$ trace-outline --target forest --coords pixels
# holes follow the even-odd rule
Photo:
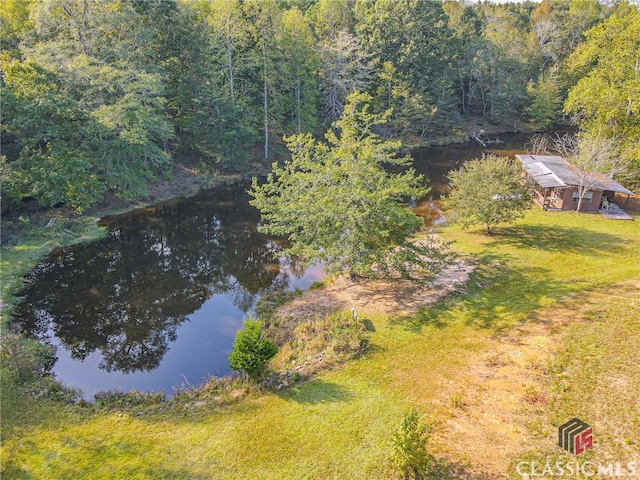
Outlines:
[[[404,148],[463,139],[483,131],[540,131],[559,126],[579,128],[580,132],[616,139],[619,155],[637,167],[640,162],[640,70],[639,47],[640,15],[637,7],[628,3],[591,0],[555,0],[505,4],[419,0],[4,0],[0,6],[0,85],[2,89],[2,178],[4,197],[13,200],[34,199],[44,206],[67,205],[81,212],[111,192],[123,198],[144,198],[148,182],[170,174],[173,165],[194,162],[212,171],[245,171],[250,161],[280,159],[285,154],[284,137],[307,132],[319,137],[341,116],[348,95],[359,90],[372,96],[371,111],[388,114],[378,133],[384,138],[402,139]],[[626,179],[632,187],[638,179]]]

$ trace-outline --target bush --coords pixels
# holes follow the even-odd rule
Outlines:
[[[15,379],[18,383],[27,383],[39,379],[48,374],[49,374],[56,360],[55,351],[55,347],[50,345],[46,345],[36,340],[23,337],[14,333],[8,333],[2,336],[2,341],[0,347],[0,366],[5,374],[10,376]]]
[[[0,347],[0,362],[1,376],[3,384],[16,386],[28,394],[36,398],[48,398],[58,401],[72,403],[80,399],[80,390],[67,387],[58,382],[50,373],[56,360],[55,347],[40,342],[34,339],[26,338],[14,333],[7,333],[2,336]]]
[[[494,155],[487,155],[480,159],[476,159],[466,162],[458,169],[449,173],[450,189],[448,196],[444,201],[444,207],[449,211],[448,216],[455,221],[460,221],[463,227],[476,224],[485,224],[488,233],[492,232],[493,227],[501,223],[510,223],[523,216],[531,203],[531,197],[528,185],[521,185],[522,169],[519,165],[508,158]]]
[[[145,392],[134,389],[126,393],[119,391],[109,391],[99,392],[94,395],[96,407],[108,409],[123,409],[143,406],[143,407],[160,404],[165,401],[165,397],[164,392]]]
[[[417,480],[424,479],[443,479],[443,472],[439,462],[426,449],[426,443],[428,439],[429,431],[428,426],[421,422],[416,411],[412,410],[405,414],[401,427],[395,433],[393,437],[394,451],[393,461],[403,479],[413,479]]]
[[[267,363],[278,353],[278,348],[272,340],[264,337],[262,331],[262,326],[258,320],[252,318],[245,320],[243,329],[238,331],[235,338],[233,349],[229,359],[231,368],[235,370],[245,372],[248,377],[255,382],[259,381],[263,378]]]

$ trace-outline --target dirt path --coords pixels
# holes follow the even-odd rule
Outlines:
[[[438,427],[434,440],[441,452],[455,463],[460,463],[466,473],[458,478],[481,479],[493,479],[512,478],[506,474],[512,466],[512,460],[531,448],[531,439],[527,425],[538,419],[547,400],[544,382],[544,369],[554,354],[560,347],[562,325],[575,320],[576,312],[569,309],[556,307],[542,312],[536,321],[514,327],[506,334],[494,337],[488,343],[488,353],[471,361],[466,372],[462,372],[455,383],[441,393],[440,400],[449,408],[450,416]]]

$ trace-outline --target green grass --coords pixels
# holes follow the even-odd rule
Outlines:
[[[106,233],[105,229],[98,226],[96,217],[84,217],[78,220],[58,221],[49,227],[32,225],[28,219],[22,217],[14,223],[4,222],[3,227],[3,243],[8,234],[13,237],[2,245],[0,252],[0,305],[2,305],[2,318],[8,320],[14,307],[20,300],[17,296],[23,287],[23,279],[42,259],[56,247],[102,238]]]
[[[4,384],[2,394],[3,478],[69,479],[74,478],[265,478],[371,479],[391,477],[392,436],[408,408],[416,408],[423,417],[430,417],[436,432],[442,421],[452,415],[451,396],[460,393],[460,377],[474,358],[488,354],[489,339],[524,323],[536,321],[540,312],[566,305],[585,305],[589,298],[599,298],[590,315],[592,322],[577,321],[568,326],[559,371],[575,371],[592,344],[602,345],[592,355],[598,359],[598,373],[578,373],[571,388],[586,391],[593,382],[606,382],[609,358],[620,359],[637,329],[638,304],[625,304],[623,299],[602,294],[612,285],[640,278],[637,256],[640,247],[638,222],[612,222],[595,215],[531,211],[524,219],[492,236],[485,236],[481,229],[465,232],[454,226],[444,228],[441,235],[456,240],[455,249],[479,264],[464,292],[446,297],[433,308],[407,318],[369,317],[376,330],[371,332],[371,349],[367,355],[284,391],[249,397],[223,408],[209,403],[198,405],[184,401],[158,408],[118,412],[96,411],[91,407],[54,405],[30,400]],[[546,435],[552,435],[553,424],[572,412],[583,414],[582,405],[568,402],[575,390],[568,390],[536,417],[539,425],[551,424]],[[616,417],[633,423],[638,419],[621,411],[629,406],[613,403],[602,394],[599,407]],[[624,365],[624,380],[637,386],[638,376],[631,363]],[[627,434],[635,442],[640,435],[637,430],[621,433],[612,429],[612,438]],[[555,374],[550,369],[548,387],[554,390]],[[624,313],[622,323],[608,322],[611,317]],[[622,388],[618,400],[628,400],[629,392]],[[622,350],[613,339],[620,337],[625,346]],[[623,368],[615,360],[610,369]]]
[[[534,448],[523,454],[523,459],[536,461],[540,466],[549,461],[573,462],[577,460],[606,464],[618,462],[625,466],[627,462],[640,460],[640,375],[638,369],[640,362],[640,299],[637,282],[617,285],[615,289],[598,291],[574,305],[575,311],[583,317],[583,321],[573,323],[562,334],[562,346],[556,357],[548,364],[545,379],[549,400],[541,415],[533,419],[529,427],[532,435]],[[594,427],[594,448],[577,457],[556,448],[557,428],[575,416]]]

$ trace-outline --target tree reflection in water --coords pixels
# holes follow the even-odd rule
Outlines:
[[[280,249],[277,240],[258,233],[259,213],[248,204],[247,184],[216,189],[189,200],[179,200],[104,220],[111,232],[104,240],[56,250],[33,274],[17,317],[26,333],[45,340],[54,334],[78,361],[95,351],[102,353],[101,370],[122,372],[149,371],[157,367],[177,334],[178,328],[214,294],[226,294],[240,311],[249,312],[258,296],[275,289],[284,289],[289,285],[291,272],[298,276],[303,272],[294,265],[283,270],[275,256]]]

